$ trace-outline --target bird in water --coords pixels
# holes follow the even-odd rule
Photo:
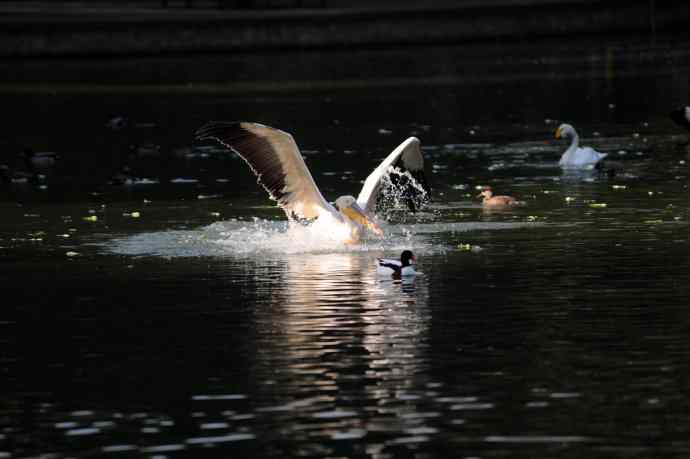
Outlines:
[[[690,132],[690,106],[683,106],[672,111],[670,114],[671,119],[677,124],[685,128]]]
[[[491,187],[488,186],[483,188],[482,192],[476,198],[482,198],[482,205],[486,207],[503,207],[519,205],[521,203],[512,196],[500,195],[494,196]]]
[[[21,156],[27,169],[33,173],[50,169],[54,166],[59,157],[55,152],[37,152],[27,147],[21,154]]]
[[[579,147],[579,137],[574,127],[569,124],[561,124],[557,129],[555,133],[555,138],[559,139],[562,137],[570,137],[571,141],[570,145],[560,158],[559,162],[559,166],[564,169],[591,170],[600,166],[600,162],[608,155],[605,153],[601,153],[589,147]]]
[[[408,138],[391,153],[383,161],[367,178],[357,198],[350,195],[342,196],[335,200],[335,207],[324,199],[312,176],[292,135],[279,129],[252,122],[210,122],[199,129],[196,133],[197,140],[211,139],[217,141],[243,158],[257,177],[257,181],[285,212],[290,222],[308,223],[340,242],[351,244],[359,242],[366,233],[373,233],[379,237],[383,236],[383,232],[373,217],[384,180],[395,170],[423,171],[423,160],[419,140],[414,137]]]
[[[419,273],[415,270],[416,262],[416,258],[411,250],[405,250],[401,253],[400,260],[377,258],[377,274],[391,277],[395,279],[399,279],[403,277],[407,277],[415,275]]]

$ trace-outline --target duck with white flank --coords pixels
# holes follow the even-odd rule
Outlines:
[[[477,198],[482,198],[482,205],[486,207],[502,207],[519,205],[521,203],[514,198],[515,197],[504,195],[500,195],[494,196],[491,187],[486,186],[478,196],[477,194]]]
[[[400,260],[377,258],[377,274],[385,276],[389,276],[395,279],[399,279],[403,277],[407,277],[415,275],[419,273],[415,270],[416,263],[416,259],[411,250],[406,250],[401,253]]]
[[[579,137],[573,126],[569,124],[561,124],[557,129],[555,133],[555,138],[567,137],[571,137],[571,143],[560,159],[559,166],[565,169],[591,170],[599,166],[601,160],[602,160],[608,155],[605,153],[601,153],[589,147],[579,147]]]
[[[690,106],[684,106],[677,109],[673,110],[670,114],[671,119],[677,124],[685,128],[690,132]]]
[[[395,149],[367,178],[357,199],[352,196],[342,196],[335,200],[335,207],[324,199],[303,159],[297,144],[289,133],[262,124],[247,122],[210,122],[195,132],[198,140],[213,139],[235,152],[246,161],[257,177],[257,181],[285,212],[291,222],[311,222],[338,241],[350,244],[359,242],[367,230],[383,237],[383,232],[372,217],[378,197],[383,185],[382,180],[395,169],[407,169],[416,172],[423,171],[423,159],[418,138],[410,137]]]

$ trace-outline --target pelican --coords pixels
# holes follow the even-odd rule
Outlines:
[[[672,111],[670,114],[671,119],[677,124],[685,128],[690,131],[690,106],[683,106]]]
[[[235,152],[244,159],[257,177],[257,181],[286,213],[289,221],[312,221],[335,239],[348,244],[358,243],[367,231],[383,237],[383,232],[372,217],[385,178],[396,168],[402,168],[418,174],[423,173],[423,159],[418,138],[410,137],[395,149],[366,179],[358,198],[348,195],[337,198],[334,206],[324,199],[303,159],[299,149],[291,134],[269,126],[250,122],[210,122],[196,131],[196,140],[214,140]]]
[[[476,197],[483,198],[482,202],[483,206],[488,207],[498,207],[513,206],[521,203],[511,196],[501,195],[494,196],[491,187],[487,187],[489,186],[483,188],[482,192]]]
[[[403,277],[413,276],[417,274],[415,269],[416,263],[416,259],[411,250],[406,250],[401,253],[400,260],[377,258],[377,274],[389,276],[393,277],[395,279],[399,279]]]
[[[571,137],[571,143],[560,159],[559,166],[565,169],[579,169],[590,170],[598,166],[599,162],[607,156],[607,154],[598,152],[590,147],[579,147],[579,137],[573,126],[569,124],[561,124],[557,129],[555,133],[555,138],[567,137]]]

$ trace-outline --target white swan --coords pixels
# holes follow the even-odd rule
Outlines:
[[[599,162],[608,155],[605,153],[601,153],[589,147],[579,147],[579,137],[573,126],[569,124],[561,124],[555,132],[555,138],[567,137],[571,137],[571,144],[561,157],[559,161],[559,166],[565,169],[573,169],[590,170],[595,168]]]

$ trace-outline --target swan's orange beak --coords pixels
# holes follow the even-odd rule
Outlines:
[[[561,134],[560,127],[555,131],[555,137],[556,139],[560,139],[561,138]]]

